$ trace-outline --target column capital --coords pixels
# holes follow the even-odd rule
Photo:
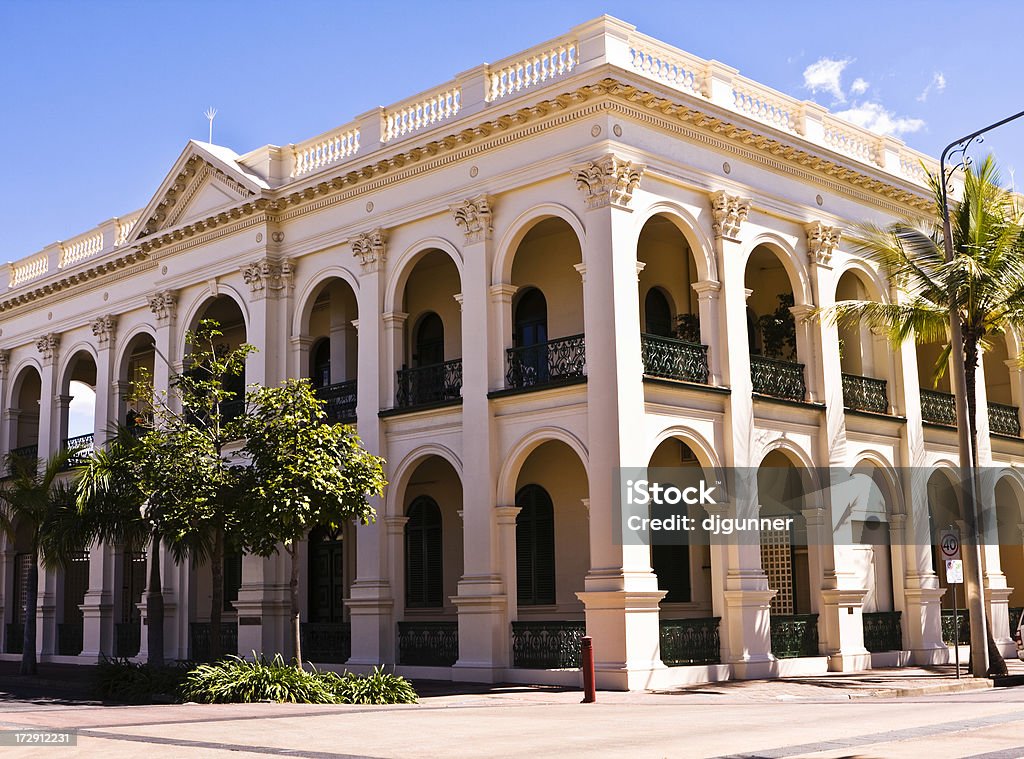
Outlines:
[[[296,266],[294,259],[286,258],[281,260],[265,257],[240,268],[245,282],[250,286],[250,300],[257,300],[267,297],[278,297],[291,291],[294,287],[294,279]]]
[[[404,324],[408,318],[409,314],[404,312],[387,312],[382,315],[382,318],[385,324],[391,326]]]
[[[36,344],[37,349],[42,357],[44,366],[52,365],[56,361],[59,356],[59,350],[62,336],[58,333],[48,333],[37,339]]]
[[[453,299],[458,303],[460,314],[463,309],[463,305],[464,297],[462,293],[458,293],[453,295]]]
[[[150,309],[156,317],[158,323],[162,322],[168,325],[172,324],[176,316],[176,312],[178,293],[176,290],[167,289],[155,293],[148,296],[148,305]]]
[[[698,295],[699,300],[715,298],[722,288],[720,282],[712,280],[701,280],[691,284],[691,287]]]
[[[97,339],[97,344],[100,349],[109,348],[113,348],[115,344],[116,334],[118,319],[117,315],[107,314],[96,318],[91,323],[91,330],[93,334]]]
[[[2,349],[4,350],[0,350],[0,376],[5,376],[9,365],[10,351],[6,349]]]
[[[492,224],[493,210],[493,198],[485,193],[457,204],[450,206],[456,225],[463,228],[466,245],[475,244],[491,239],[493,228]]]
[[[729,194],[723,190],[711,193],[711,204],[713,221],[712,225],[715,238],[737,241],[742,223],[747,219],[752,200]]]
[[[406,524],[409,520],[408,517],[402,516],[387,516],[382,519],[389,534],[401,534],[404,530]]]
[[[493,300],[498,301],[510,302],[515,293],[520,289],[518,286],[506,283],[495,284],[489,287],[489,292]]]
[[[831,268],[831,260],[834,250],[838,247],[841,237],[841,230],[836,227],[826,225],[820,221],[814,221],[803,226],[807,236],[808,258],[810,264]]]
[[[570,172],[577,187],[584,195],[587,207],[593,209],[609,206],[628,210],[633,191],[639,183],[646,168],[645,164],[636,164],[610,152],[593,160],[571,167]]]
[[[379,227],[367,232],[356,235],[349,243],[354,255],[359,259],[363,273],[383,271],[386,261],[386,253],[387,233],[384,228]]]
[[[809,319],[814,313],[816,309],[812,304],[798,304],[789,308],[791,313],[797,321],[803,321]]]
[[[579,264],[575,264],[573,267],[581,277],[581,282],[586,283],[586,263],[581,263]]]
[[[496,506],[495,509],[497,520],[498,525],[507,524],[514,524],[518,515],[522,511],[521,507],[513,505],[508,505],[504,506]]]
[[[293,335],[289,337],[289,341],[292,346],[296,346],[303,349],[308,349],[314,343],[314,338],[308,335]]]

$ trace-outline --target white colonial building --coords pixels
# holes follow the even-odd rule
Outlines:
[[[584,629],[594,638],[599,686],[633,689],[696,681],[948,661],[942,611],[953,603],[930,541],[929,506],[957,509],[947,471],[957,461],[952,396],[931,380],[939,345],[892,348],[867,329],[840,329],[804,317],[840,298],[899,299],[895,285],[858,257],[851,236],[859,222],[928,217],[933,207],[925,171],[936,163],[901,143],[843,122],[815,103],[796,100],[640,33],[630,24],[604,16],[521,54],[468,70],[446,83],[298,144],[262,147],[241,156],[224,147],[191,141],[145,208],[14,262],[0,273],[0,449],[50,454],[66,443],[73,388],[95,388],[94,445],[129,415],[128,387],[142,366],[152,370],[159,390],[184,366],[185,333],[204,317],[219,319],[231,343],[252,342],[244,382],[274,385],[286,377],[312,377],[334,420],[354,422],[368,449],[386,458],[389,484],[373,525],[316,531],[302,548],[305,652],[313,661],[360,668],[384,662],[415,676],[487,681],[577,682],[578,640]],[[762,542],[652,549],[616,544],[613,479],[619,466],[701,467],[711,476],[729,467],[789,468],[794,476],[777,486],[805,491],[799,541],[788,534],[765,534]],[[66,570],[40,573],[37,642],[43,660],[93,663],[102,655],[147,655],[142,616],[146,557],[99,545]],[[994,486],[1001,519],[1018,530],[1024,493],[1019,344],[1012,336],[986,354],[980,396],[982,461],[1007,467]],[[227,647],[288,654],[286,561],[242,556],[225,561]],[[173,564],[163,559],[168,657],[201,657],[209,641],[210,567]],[[985,583],[996,639],[1008,648],[1010,609],[1024,605],[1024,555],[1016,544],[984,549]],[[880,485],[882,509],[854,508],[854,520],[875,526],[851,542],[831,539],[840,504],[814,479],[828,466],[865,471]],[[1,650],[16,657],[25,616],[26,534],[0,543]],[[912,487],[900,469],[929,471],[927,487]]]

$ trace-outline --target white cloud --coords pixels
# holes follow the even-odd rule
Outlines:
[[[851,122],[856,125],[882,135],[901,135],[918,131],[925,126],[925,121],[921,119],[902,117],[898,117],[879,103],[875,102],[863,102],[855,105],[849,109],[833,114],[837,117]]]
[[[850,88],[850,94],[857,95],[864,94],[870,86],[869,82],[862,78],[859,77],[855,79]]]
[[[940,70],[933,74],[933,78],[917,98],[918,102],[925,102],[932,91],[933,92],[940,94],[946,89],[946,79],[944,75]]]
[[[853,59],[840,59],[822,58],[806,68],[803,73],[804,81],[804,87],[815,93],[822,91],[830,93],[840,102],[845,102],[845,97],[841,82],[841,76],[844,69],[851,63]]]

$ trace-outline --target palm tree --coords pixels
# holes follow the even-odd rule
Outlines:
[[[930,178],[935,198],[934,218],[924,228],[900,221],[883,228],[868,226],[860,228],[864,241],[858,245],[859,252],[900,284],[907,297],[900,302],[886,304],[870,301],[841,301],[817,315],[829,322],[850,325],[862,323],[887,335],[894,347],[911,338],[923,343],[943,340],[947,344],[935,370],[937,378],[945,371],[950,355],[963,358],[972,465],[977,469],[976,375],[980,357],[995,337],[1010,331],[1024,331],[1024,231],[1021,214],[1012,194],[1001,187],[995,160],[990,155],[976,167],[969,167],[965,172],[962,198],[954,204],[950,215],[954,258],[946,262],[943,236],[941,186],[939,177]],[[958,313],[964,344],[954,352],[949,338],[950,312]],[[989,624],[988,645],[992,673],[1005,673],[1005,663],[995,647]]]
[[[66,470],[71,452],[64,450],[50,457],[41,471],[37,459],[13,454],[8,455],[5,461],[9,475],[0,485],[0,527],[13,541],[15,530],[27,529],[31,539],[26,598],[26,613],[20,674],[34,676],[37,672],[36,643],[36,610],[38,598],[38,581],[40,560],[48,568],[66,568],[72,557],[88,546],[88,536],[74,506],[73,484],[69,478],[58,476]]]

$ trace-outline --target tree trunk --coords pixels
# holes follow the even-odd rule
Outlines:
[[[154,530],[150,545],[150,570],[146,601],[147,642],[148,648],[148,664],[152,666],[162,666],[164,662],[164,601],[162,593],[161,565],[160,556],[160,538],[158,533]]]
[[[964,342],[965,370],[965,387],[971,445],[972,466],[974,470],[976,482],[979,465],[978,454],[976,394],[976,373],[978,362],[978,347],[977,338],[971,333],[967,333]],[[986,619],[987,646],[989,657],[988,675],[1007,675],[1007,665],[995,644],[990,615],[984,601],[984,591],[982,587],[982,601]],[[985,510],[977,497],[974,499],[976,527],[979,536],[984,535],[983,515]]]
[[[215,532],[213,548],[211,556],[211,567],[212,585],[209,633],[209,654],[211,662],[221,658],[223,652],[221,636],[222,632],[222,616],[224,601],[224,583],[223,579],[224,557],[224,531],[218,528]]]
[[[23,635],[23,649],[20,670],[20,675],[37,675],[36,641],[37,637],[37,615],[39,571],[38,562],[38,550],[33,550],[28,575],[25,604],[25,617]]]
[[[293,540],[285,546],[290,558],[290,576],[289,587],[291,622],[291,629],[293,641],[294,660],[297,668],[302,670],[301,625],[298,584],[299,568],[297,546],[297,542]]]

